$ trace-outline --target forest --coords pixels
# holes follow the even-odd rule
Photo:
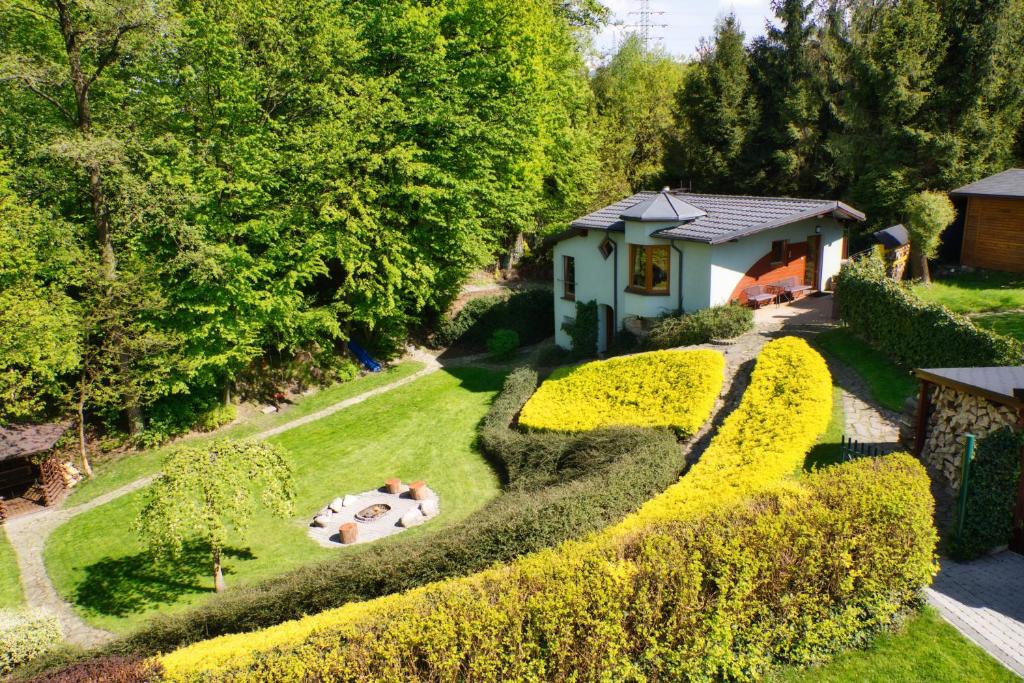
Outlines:
[[[896,222],[906,197],[924,189],[947,190],[1023,160],[1024,1],[1018,0],[779,0],[766,32],[724,15],[693,59],[677,58],[632,36],[612,55],[596,55],[592,38],[610,15],[596,0],[210,0],[2,0],[0,18],[0,424],[78,417],[79,422],[153,444],[206,419],[235,395],[258,394],[267,378],[291,373],[326,382],[353,372],[339,349],[356,339],[384,357],[399,352],[411,332],[429,327],[443,315],[471,273],[497,260],[523,237],[543,262],[542,237],[563,230],[573,217],[637,190],[669,185],[701,192],[841,198],[869,214],[869,228]]]

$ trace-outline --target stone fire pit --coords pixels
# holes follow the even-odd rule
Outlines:
[[[391,480],[380,488],[358,494],[336,498],[315,515],[308,532],[311,539],[325,547],[339,547],[369,542],[397,533],[430,520],[439,513],[439,501],[437,495],[423,482],[414,482],[410,485]],[[340,531],[341,526],[350,523],[355,525],[355,541],[343,544]],[[347,526],[346,536],[351,536],[352,530]],[[398,492],[390,493],[389,488]]]

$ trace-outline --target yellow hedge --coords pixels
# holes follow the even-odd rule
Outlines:
[[[686,435],[692,435],[707,419],[723,383],[724,360],[721,354],[708,350],[671,350],[638,354],[587,363],[560,377],[556,376],[543,383],[522,409],[519,424],[530,429],[575,432],[618,426],[668,427]]]
[[[516,679],[545,679],[584,666],[611,680],[638,679],[630,649],[637,634],[626,634],[624,614],[647,607],[636,592],[637,571],[650,569],[626,549],[665,523],[686,523],[737,503],[750,494],[769,490],[787,500],[804,495],[798,485],[779,485],[801,465],[806,454],[827,425],[831,409],[831,380],[824,362],[802,339],[785,338],[768,343],[761,354],[741,403],[722,426],[698,462],[686,476],[621,523],[583,542],[571,542],[468,577],[442,582],[368,602],[349,605],[254,633],[225,636],[186,647],[159,658],[171,680],[405,680],[414,661],[425,661],[441,680],[495,680],[515,672]],[[695,565],[671,568],[678,576],[700,571],[699,561]],[[523,639],[527,623],[534,639]]]

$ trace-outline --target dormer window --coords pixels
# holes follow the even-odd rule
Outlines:
[[[649,295],[667,295],[669,291],[670,261],[670,253],[668,245],[640,245],[630,244],[630,278],[627,290],[634,293]]]

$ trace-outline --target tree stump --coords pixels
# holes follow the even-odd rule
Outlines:
[[[401,480],[397,478],[391,478],[386,480],[386,484],[387,492],[391,494],[399,494],[401,491]]]
[[[409,491],[412,498],[418,501],[422,501],[427,499],[427,489],[424,481],[417,481],[409,484]]]
[[[340,539],[343,544],[351,544],[356,542],[358,537],[358,527],[356,523],[352,522],[348,522],[340,525],[339,530]]]

